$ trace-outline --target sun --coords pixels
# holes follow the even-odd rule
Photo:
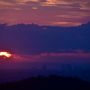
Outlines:
[[[2,51],[0,53],[0,57],[10,58],[12,55],[10,52]]]

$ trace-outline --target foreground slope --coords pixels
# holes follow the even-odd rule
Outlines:
[[[81,89],[86,90],[90,90],[90,83],[79,79],[77,78],[67,77],[53,76],[43,77],[45,76],[37,76],[39,77],[34,77],[24,80],[11,83],[1,84],[0,86],[0,90],[83,90]]]

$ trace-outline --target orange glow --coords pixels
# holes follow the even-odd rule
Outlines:
[[[3,56],[7,58],[9,58],[13,55],[10,53],[5,51],[1,51],[3,52],[0,52],[0,56]]]

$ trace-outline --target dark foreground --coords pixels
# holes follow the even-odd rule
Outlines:
[[[43,77],[45,76],[39,76],[37,77],[33,77],[28,79],[15,82],[11,83],[1,84],[0,86],[0,90],[90,90],[90,83],[77,78],[67,77],[53,76]]]

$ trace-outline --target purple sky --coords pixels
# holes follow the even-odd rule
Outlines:
[[[23,23],[27,24],[34,23],[42,25],[51,25],[68,26],[76,26],[90,21],[90,0],[0,0],[0,23],[4,23],[13,24]]]

